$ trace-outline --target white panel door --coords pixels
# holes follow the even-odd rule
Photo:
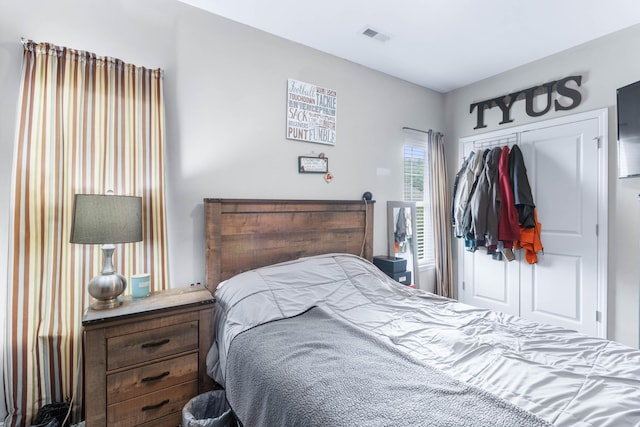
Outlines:
[[[491,256],[487,254],[486,248],[478,248],[474,253],[466,250],[461,251],[462,256],[463,274],[462,282],[464,290],[460,295],[462,302],[476,306],[487,308],[519,316],[520,293],[519,282],[519,264],[517,260],[510,262],[493,260]],[[482,152],[484,148],[475,148],[471,140],[463,145],[463,158],[466,158],[471,151]],[[497,145],[501,144],[502,139],[498,140]],[[521,256],[516,253],[517,259]]]
[[[591,119],[522,133],[520,144],[532,189],[541,226],[541,238],[545,253],[539,255],[537,264],[529,265],[524,260],[521,264],[520,294],[521,298],[520,316],[526,318],[560,326],[591,335],[597,335],[598,259],[597,223],[598,219],[598,119]]]
[[[474,253],[467,252],[461,239],[458,250],[458,298],[465,303],[517,315],[521,317],[578,331],[589,335],[606,337],[606,318],[597,319],[597,312],[606,310],[606,149],[598,148],[598,135],[606,135],[606,111],[603,110],[511,129],[511,135],[516,132],[518,144],[523,154],[542,230],[541,235],[544,252],[538,254],[538,264],[529,265],[524,258],[523,250],[515,251],[516,260],[510,262],[493,260],[482,247]],[[461,141],[461,150],[464,157],[478,144],[481,150],[489,145],[505,145],[500,141],[507,132],[482,135],[477,139],[467,138]],[[601,216],[600,242],[598,235],[598,220]],[[602,206],[598,206],[600,196]]]

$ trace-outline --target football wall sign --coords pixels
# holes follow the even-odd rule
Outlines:
[[[337,96],[335,91],[325,88],[291,79],[288,79],[287,100],[287,115],[286,138],[301,141],[334,145],[336,141]]]

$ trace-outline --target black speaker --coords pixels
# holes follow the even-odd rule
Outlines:
[[[371,192],[366,191],[368,192],[363,193],[362,198],[363,200],[367,201],[371,201],[373,197]]]

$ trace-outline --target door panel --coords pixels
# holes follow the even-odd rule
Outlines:
[[[514,261],[510,263],[493,260],[483,247],[472,253],[465,251],[463,257],[465,275],[464,282],[465,289],[463,302],[479,307],[483,307],[519,316],[520,293],[519,284],[519,273],[518,262]]]
[[[596,139],[598,135],[598,121],[594,119],[551,127],[523,133],[520,143],[528,148],[527,167],[541,226],[541,238],[544,248],[544,254],[539,256],[539,263],[523,268],[521,276],[521,316],[541,322],[554,324],[592,335],[597,335],[596,313],[597,309],[597,233],[598,149]]]
[[[580,159],[575,157],[580,156],[580,138],[575,138],[571,136],[562,141],[557,141],[553,138],[539,141],[533,141],[526,149],[528,157],[532,159],[532,164],[528,170],[529,178],[532,182],[532,189],[538,213],[545,217],[545,230],[560,233],[573,233],[578,235],[581,228],[581,211],[572,207],[580,206],[581,185],[580,166]],[[523,136],[523,143],[537,136],[535,134]],[[537,187],[543,190],[536,193]]]
[[[535,266],[531,296],[531,312],[554,318],[552,323],[559,321],[580,321],[582,286],[580,275],[582,264],[580,257],[545,252],[545,262]],[[556,286],[559,281],[564,286]],[[522,311],[527,311],[525,306]]]

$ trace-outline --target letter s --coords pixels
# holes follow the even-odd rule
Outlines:
[[[578,90],[567,87],[566,84],[569,81],[575,81],[578,87],[582,86],[581,85],[582,76],[570,76],[562,79],[557,82],[556,90],[558,95],[570,98],[573,102],[567,106],[564,106],[559,103],[558,100],[555,100],[554,105],[556,111],[563,110],[570,110],[577,107],[581,101],[581,94]]]

